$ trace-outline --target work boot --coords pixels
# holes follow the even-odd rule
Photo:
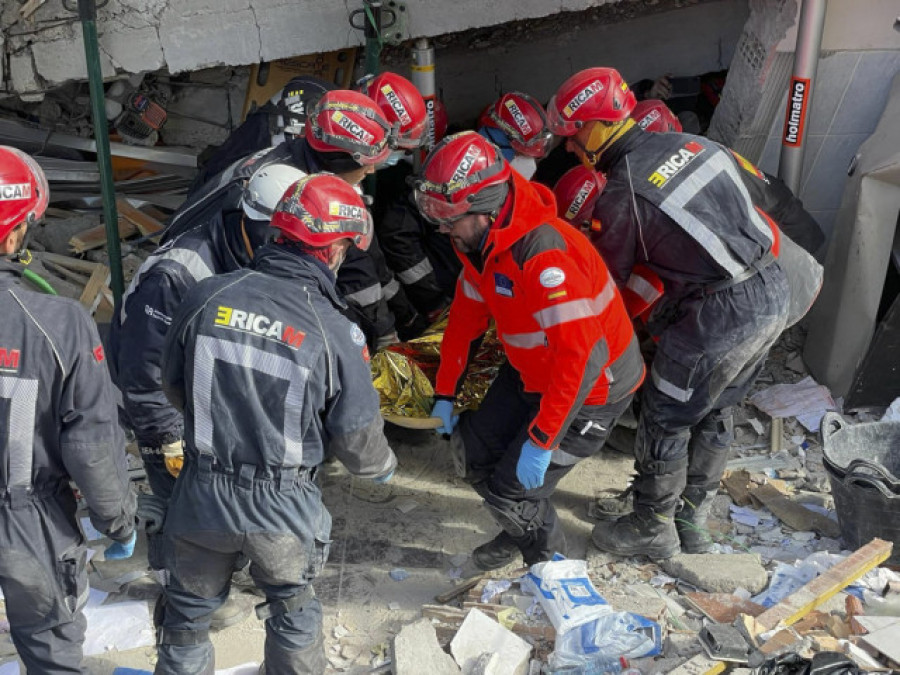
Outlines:
[[[210,615],[210,629],[214,631],[218,631],[241,622],[249,616],[251,610],[249,606],[233,598],[229,598],[221,606]]]
[[[599,497],[590,505],[588,515],[593,518],[601,520],[611,520],[628,514],[633,511],[633,488],[630,486],[616,496],[608,497]]]
[[[713,542],[706,525],[716,491],[707,491],[688,487],[682,497],[682,506],[675,516],[675,522],[683,552],[693,554],[707,553],[711,550]]]
[[[672,518],[641,509],[611,522],[602,522],[595,526],[592,532],[592,540],[596,547],[603,551],[624,557],[638,555],[645,555],[654,560],[669,558],[681,551],[678,534]]]
[[[511,536],[505,531],[501,531],[494,539],[474,549],[472,556],[475,566],[482,571],[489,571],[501,568],[513,561],[520,553],[519,547]]]

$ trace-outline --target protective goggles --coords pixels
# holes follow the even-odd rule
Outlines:
[[[583,125],[582,121],[569,120],[564,117],[559,111],[555,94],[549,103],[547,109],[547,114],[548,128],[552,134],[563,136],[571,136],[576,134]]]
[[[553,140],[553,133],[547,129],[529,140],[524,142],[516,140],[512,140],[511,145],[514,150],[520,154],[539,159],[544,157],[547,153]]]
[[[443,225],[451,227],[453,223],[468,213],[471,206],[469,199],[465,198],[455,203],[449,200],[449,195],[435,194],[424,191],[425,186],[418,186],[413,194],[415,204],[421,215],[430,223],[439,227]]]

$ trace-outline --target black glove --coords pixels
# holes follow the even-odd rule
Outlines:
[[[137,514],[138,526],[144,529],[147,535],[151,535],[159,533],[162,529],[167,509],[167,504],[166,500],[151,494],[139,494],[137,500]]]

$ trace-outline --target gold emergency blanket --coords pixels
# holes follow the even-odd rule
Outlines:
[[[433,402],[434,391],[433,386],[440,360],[440,348],[447,322],[445,315],[421,336],[407,342],[393,345],[375,354],[370,363],[373,383],[380,396],[381,414],[391,416],[429,418]],[[493,325],[486,334],[474,359],[470,362],[462,388],[457,400],[457,409],[474,409],[479,406],[505,357]]]

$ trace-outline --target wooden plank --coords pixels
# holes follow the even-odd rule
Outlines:
[[[102,247],[106,244],[107,240],[106,230],[104,225],[100,225],[93,228],[88,229],[78,233],[69,239],[69,245],[75,253],[81,253],[85,251]],[[139,231],[135,225],[125,218],[120,216],[118,219],[118,233],[120,239],[127,238],[136,235]]]
[[[459,584],[446,592],[435,596],[435,601],[442,604],[446,603],[473,588],[484,577],[483,573],[469,578],[463,581]]]
[[[741,506],[748,506],[752,504],[752,500],[750,492],[751,481],[749,472],[743,469],[736,471],[727,471],[722,479],[723,486],[736,505]]]
[[[135,226],[140,231],[142,235],[154,235],[159,233],[166,228],[161,222],[131,205],[126,198],[121,197],[116,199],[117,210],[120,218],[124,218]]]
[[[717,623],[730,624],[741,614],[755,617],[763,613],[766,608],[754,602],[740,598],[732,594],[724,593],[688,592],[684,596],[688,602],[709,618]]]
[[[840,591],[890,557],[893,543],[876,538],[766,611],[755,619],[757,626],[764,632],[792,625]]]
[[[30,18],[47,0],[28,0],[19,9],[20,18],[26,19]]]
[[[84,288],[80,300],[81,303],[92,315],[96,309],[102,296],[102,289],[109,284],[110,278],[110,270],[106,266],[98,264]]]
[[[41,264],[49,271],[60,276],[61,277],[76,284],[80,287],[83,287],[89,279],[89,277],[58,264],[45,260],[40,260]]]
[[[779,491],[771,483],[756,488],[750,491],[751,496],[758,499],[784,523],[797,531],[814,531],[821,535],[832,538],[840,537],[840,528],[838,523],[819,513],[812,511],[793,501]]]
[[[65,255],[64,255],[44,251],[40,252],[34,252],[34,256],[42,261],[48,261],[75,271],[85,273],[89,275],[93,272],[98,263],[93,262]]]

